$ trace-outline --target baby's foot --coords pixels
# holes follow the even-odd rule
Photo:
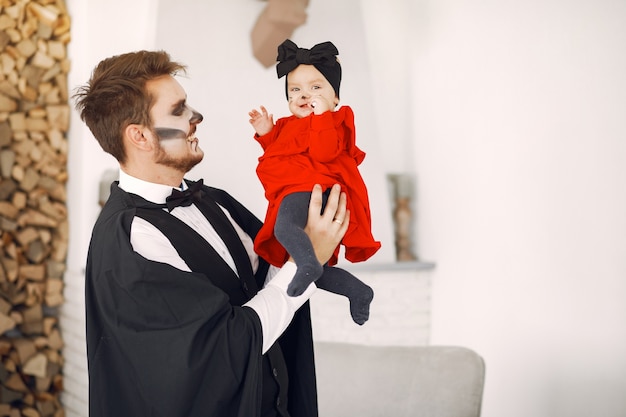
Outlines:
[[[362,325],[369,319],[369,315],[370,305],[373,299],[374,295],[373,291],[370,287],[366,287],[368,288],[361,294],[357,297],[349,297],[350,305],[350,311],[353,321],[358,324]]]

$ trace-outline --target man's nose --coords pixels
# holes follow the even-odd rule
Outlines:
[[[194,124],[198,124],[202,122],[203,121],[203,117],[202,114],[201,114],[192,108],[189,109],[192,111],[192,115],[190,119],[190,123]]]

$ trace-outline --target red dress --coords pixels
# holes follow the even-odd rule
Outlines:
[[[264,187],[268,205],[265,221],[255,240],[255,250],[257,254],[275,266],[282,266],[290,256],[275,237],[273,231],[279,207],[283,197],[294,192],[311,192],[315,184],[320,184],[325,191],[338,182],[347,196],[347,208],[350,212],[350,225],[341,243],[345,248],[345,258],[352,262],[364,261],[373,255],[381,246],[380,242],[374,240],[371,231],[371,218],[367,190],[357,167],[363,160],[366,154],[355,145],[354,114],[350,107],[344,106],[336,111],[329,111],[319,115],[312,114],[303,118],[292,116],[279,119],[272,131],[263,136],[255,135],[255,139],[260,143],[265,152],[259,159],[257,174]],[[339,246],[329,261],[329,265],[337,264]]]

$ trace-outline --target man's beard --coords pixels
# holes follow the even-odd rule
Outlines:
[[[168,155],[163,148],[159,146],[155,159],[155,162],[164,166],[172,168],[180,171],[185,173],[189,171],[204,159],[202,154],[194,155],[187,155],[183,157],[178,158],[174,158]]]

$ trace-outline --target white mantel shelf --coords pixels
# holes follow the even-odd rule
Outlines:
[[[364,262],[355,264],[341,263],[336,266],[346,269],[373,288],[375,294],[370,311],[370,320],[362,326],[356,325],[350,318],[347,298],[323,291],[318,291],[311,300],[314,340],[372,345],[425,345],[429,343],[430,333],[430,309],[431,273],[436,264],[430,262],[416,261],[410,262],[373,263]]]
[[[341,264],[336,266],[352,271],[369,271],[373,272],[388,271],[402,271],[406,270],[417,271],[425,271],[434,269],[437,265],[433,262],[417,261],[406,261],[404,262],[382,263],[367,263],[367,262],[351,264]]]

